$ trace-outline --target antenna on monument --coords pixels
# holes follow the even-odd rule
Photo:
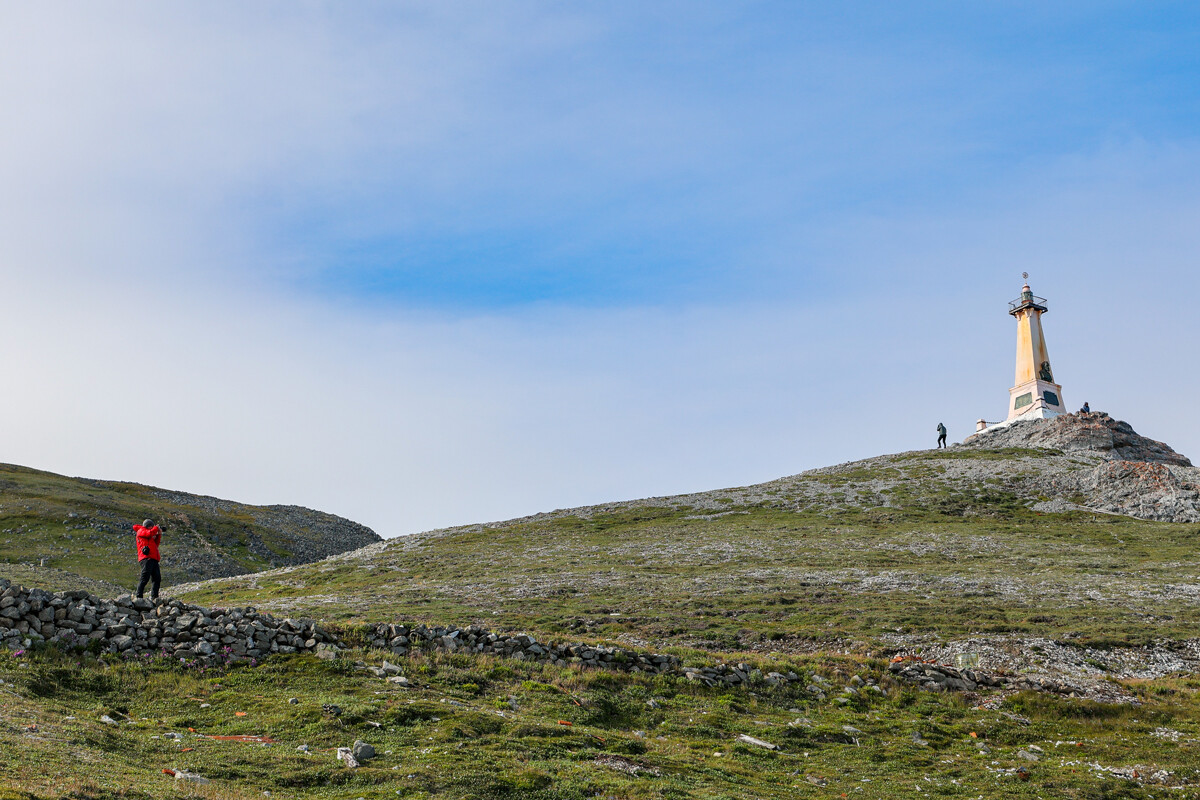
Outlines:
[[[1028,280],[1029,274],[1028,272],[1023,272],[1022,275],[1023,279]]]

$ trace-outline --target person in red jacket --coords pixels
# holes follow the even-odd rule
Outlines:
[[[159,547],[162,535],[161,530],[152,520],[148,519],[141,525],[133,524],[141,573],[136,596],[141,599],[148,582],[151,586],[151,599],[157,599],[161,582],[161,575],[159,563],[160,558]]]

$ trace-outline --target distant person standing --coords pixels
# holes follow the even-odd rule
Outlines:
[[[1090,408],[1089,403],[1085,401],[1079,413],[1090,413]]]
[[[937,448],[942,448],[946,447],[947,430],[943,423],[939,422],[936,430],[939,434]]]
[[[142,525],[133,525],[141,573],[137,591],[137,597],[142,599],[147,583],[151,583],[151,600],[157,599],[161,583],[160,560],[159,546],[161,542],[162,533],[160,528],[150,519],[146,519]]]

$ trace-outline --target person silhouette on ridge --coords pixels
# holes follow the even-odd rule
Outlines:
[[[939,434],[937,448],[942,448],[946,447],[947,430],[943,423],[939,422],[936,430]]]

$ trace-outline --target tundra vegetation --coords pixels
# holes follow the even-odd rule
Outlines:
[[[1199,524],[1135,518],[1107,510],[1094,480],[1072,483],[1071,476],[1097,472],[1096,458],[1064,448],[1006,446],[901,454],[798,475],[758,486],[570,510],[395,539],[320,561],[174,587],[187,601],[225,608],[250,605],[279,616],[317,618],[351,646],[332,659],[297,653],[217,667],[47,647],[0,656],[0,797],[165,797],[477,798],[1200,797]],[[482,625],[494,631],[530,633],[545,642],[582,642],[672,654],[686,665],[744,662],[750,678],[740,687],[712,686],[681,674],[648,674],[418,648],[402,655],[369,646],[377,623]],[[934,692],[888,667],[897,656],[1007,674],[1051,676],[1068,687],[1054,693],[990,687]],[[335,755],[360,739],[378,754],[350,768]],[[171,778],[162,769],[189,770],[212,782],[201,785]],[[772,686],[770,671],[794,672],[801,680]],[[1174,479],[1189,480],[1188,466],[1172,465]]]

